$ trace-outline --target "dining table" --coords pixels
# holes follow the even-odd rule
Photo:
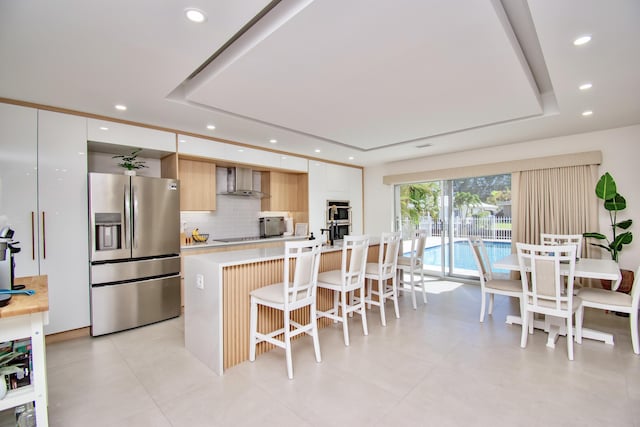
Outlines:
[[[611,289],[615,291],[620,285],[622,278],[619,266],[615,261],[608,259],[580,258],[575,263],[574,277],[581,278],[610,280],[612,283]],[[566,326],[563,322],[556,324],[548,318],[550,317],[546,315],[544,320],[534,320],[534,328],[542,329],[549,333],[547,344],[548,347],[554,348],[559,335],[566,335]],[[520,271],[520,266],[517,254],[511,254],[494,262],[492,266],[495,269],[500,269],[512,271]],[[601,341],[612,346],[614,343],[612,334],[599,331],[587,328],[583,328],[582,337]],[[520,316],[508,315],[506,321],[509,324],[522,324],[522,320]],[[569,264],[561,264],[561,274],[567,275],[569,271]]]

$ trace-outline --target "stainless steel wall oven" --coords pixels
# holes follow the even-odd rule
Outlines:
[[[352,225],[350,200],[327,200],[327,212],[326,216],[327,220],[327,228],[332,230],[333,234],[333,240],[342,240],[344,236],[350,234]]]

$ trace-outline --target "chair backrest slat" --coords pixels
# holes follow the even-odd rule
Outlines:
[[[520,265],[521,277],[525,299],[525,303],[558,311],[565,311],[572,306],[576,256],[576,246],[572,244],[559,246],[535,245],[516,243],[518,259]],[[566,264],[566,274],[561,273],[562,268]],[[564,278],[566,276],[566,284]]]
[[[401,232],[396,232],[390,233],[382,233],[379,248],[379,258],[378,262],[379,270],[379,275],[382,277],[391,277],[395,274],[401,238]]]
[[[411,264],[417,267],[422,268],[424,259],[424,251],[426,246],[427,234],[427,230],[423,229],[418,229],[413,232],[411,236],[411,251],[408,258],[411,258]]]
[[[492,276],[491,267],[489,263],[488,253],[482,239],[478,237],[472,236],[468,237],[469,244],[473,254],[480,277],[481,281],[481,285],[484,285],[486,281],[492,280]]]
[[[348,235],[344,237],[342,253],[342,265],[341,270],[342,272],[343,284],[348,287],[358,286],[364,283],[364,278],[366,267],[369,243],[369,237],[365,235],[363,236],[356,236]]]
[[[576,257],[580,258],[582,253],[583,240],[583,236],[580,234],[559,234],[541,233],[540,237],[542,245],[549,245],[553,246],[573,244],[576,245]]]
[[[321,240],[301,241],[285,242],[285,249],[283,285],[285,304],[292,304],[310,298],[315,298],[317,286],[317,279],[319,270],[321,249]]]

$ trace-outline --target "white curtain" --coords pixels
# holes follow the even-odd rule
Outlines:
[[[567,234],[581,234],[588,231],[598,231],[598,207],[594,189],[598,179],[597,165],[586,165],[522,171],[512,173],[512,185],[513,221],[512,242],[540,243],[540,233]],[[583,242],[582,257],[592,257],[600,251],[591,251],[587,242]]]

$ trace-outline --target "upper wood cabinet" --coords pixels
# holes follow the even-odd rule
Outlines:
[[[300,200],[298,186],[298,174],[275,172],[262,172],[262,191],[271,196],[262,200],[262,210],[289,211],[295,211],[299,210],[299,202]]]
[[[180,211],[212,211],[216,209],[216,164],[203,161],[184,159],[179,159],[180,198]]]
[[[288,211],[294,220],[294,223],[303,222],[308,222],[308,194],[307,173],[299,174],[270,171],[261,173],[261,190],[270,196],[261,200],[261,209],[264,211]]]

